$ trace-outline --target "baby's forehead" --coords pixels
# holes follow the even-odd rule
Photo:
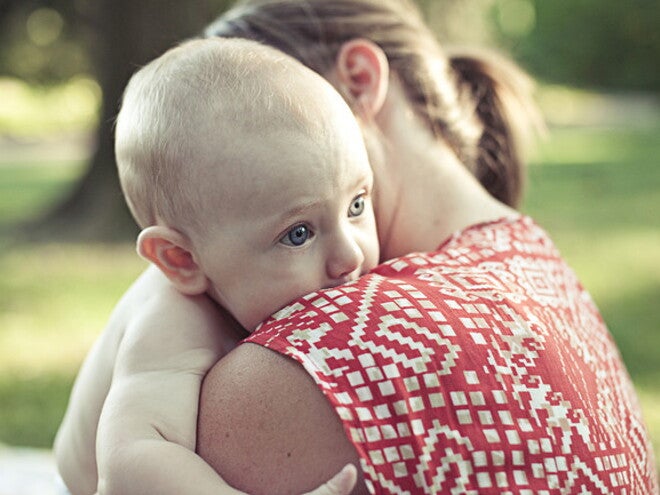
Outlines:
[[[312,133],[304,133],[289,127],[272,127],[269,132],[248,133],[239,130],[235,134],[236,139],[227,146],[212,140],[206,140],[195,180],[200,198],[211,198],[207,206],[225,221],[235,220],[247,215],[253,220],[265,218],[290,208],[292,204],[310,203],[321,197],[333,197],[357,186],[358,180],[370,173],[367,160],[361,160],[352,147],[343,145],[344,141],[338,143],[334,137],[328,138]]]

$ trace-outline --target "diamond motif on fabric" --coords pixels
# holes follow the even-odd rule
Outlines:
[[[367,487],[371,493],[394,494],[419,493],[460,494],[658,493],[653,456],[631,384],[616,349],[593,302],[542,230],[526,217],[477,226],[456,234],[434,253],[410,255],[388,262],[354,283],[308,295],[274,315],[248,339],[300,361],[334,407],[359,455]]]

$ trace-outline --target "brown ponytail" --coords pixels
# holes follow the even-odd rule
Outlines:
[[[448,50],[450,65],[457,73],[459,91],[465,91],[470,94],[466,97],[473,101],[476,114],[483,125],[473,172],[482,185],[495,197],[508,205],[517,206],[521,200],[525,177],[525,168],[523,156],[526,147],[535,133],[543,129],[542,121],[531,96],[534,84],[531,79],[511,61],[493,52]]]

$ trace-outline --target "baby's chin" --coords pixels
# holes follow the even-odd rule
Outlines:
[[[243,326],[250,335],[261,327],[260,326],[268,321],[275,320],[275,321],[285,319],[303,307],[294,300],[290,303],[288,303],[284,306],[266,315],[257,321],[245,322],[250,324],[248,325]]]
[[[257,322],[252,321],[246,322],[248,324],[242,323],[244,322],[239,322],[243,328],[247,331],[248,334],[252,334],[262,323],[268,319],[268,318],[263,319],[265,320],[261,320]]]
[[[249,318],[247,318],[242,321],[237,318],[242,327],[250,334],[254,333],[262,324],[269,320],[273,317],[277,318],[278,313],[286,309],[286,307],[282,308],[282,309],[274,311],[273,314],[269,313],[260,315],[253,315]]]

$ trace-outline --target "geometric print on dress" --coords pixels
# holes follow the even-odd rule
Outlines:
[[[595,305],[542,230],[526,217],[473,227],[452,237],[434,253],[412,254],[384,264],[354,283],[307,295],[271,317],[247,339],[300,361],[332,404],[359,456],[370,493],[468,493],[473,494],[658,493],[653,456],[629,377]]]

